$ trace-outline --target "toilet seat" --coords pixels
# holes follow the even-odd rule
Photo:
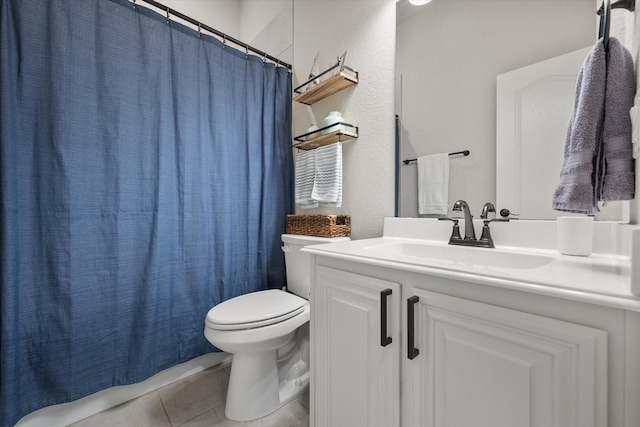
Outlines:
[[[281,322],[296,316],[303,312],[308,301],[293,294],[280,290],[273,290],[259,291],[239,296],[225,301],[209,310],[206,317],[206,326],[212,329],[221,330],[237,330],[258,328]]]

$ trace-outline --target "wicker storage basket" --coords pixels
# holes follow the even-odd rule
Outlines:
[[[350,215],[287,215],[287,234],[293,234],[323,237],[349,237],[351,229]]]

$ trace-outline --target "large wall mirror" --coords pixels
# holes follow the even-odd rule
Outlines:
[[[567,124],[570,117],[576,76],[583,58],[597,38],[597,2],[593,0],[434,0],[420,8],[402,0],[397,3],[396,112],[399,118],[398,216],[417,217],[417,166],[415,162],[405,165],[402,161],[430,154],[470,150],[470,156],[451,156],[450,161],[449,201],[466,200],[477,218],[484,203],[489,201],[495,203],[497,209],[508,208],[524,219],[554,219],[559,213],[550,210],[552,196],[559,177]],[[519,103],[520,110],[530,109],[529,117],[505,138],[503,130],[505,111],[500,119],[497,111],[512,107]],[[599,219],[628,220],[628,204],[617,203],[603,209]],[[535,73],[547,70],[558,75],[541,84],[544,79]],[[498,97],[499,81],[508,88]],[[546,134],[552,127],[556,129],[556,137]],[[511,120],[522,121],[522,116],[513,116]],[[517,93],[519,101],[515,103],[513,93]]]

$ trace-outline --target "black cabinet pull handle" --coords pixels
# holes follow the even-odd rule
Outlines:
[[[416,303],[420,301],[418,296],[413,296],[407,299],[407,318],[408,336],[407,340],[408,346],[408,359],[412,360],[419,355],[419,349],[415,348],[414,344],[415,342],[415,314],[414,312]]]
[[[381,308],[381,342],[381,346],[384,347],[388,345],[392,342],[392,337],[388,336],[388,330],[387,318],[388,314],[387,303],[387,297],[392,294],[392,289],[386,289],[381,291],[381,302],[380,300]]]

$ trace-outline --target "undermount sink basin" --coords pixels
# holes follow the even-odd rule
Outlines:
[[[365,251],[369,251],[379,255],[386,255],[399,258],[415,258],[469,265],[510,269],[533,269],[546,265],[553,261],[552,257],[543,255],[513,252],[496,249],[467,247],[461,246],[407,242],[394,242],[392,243],[385,243],[364,248]]]

